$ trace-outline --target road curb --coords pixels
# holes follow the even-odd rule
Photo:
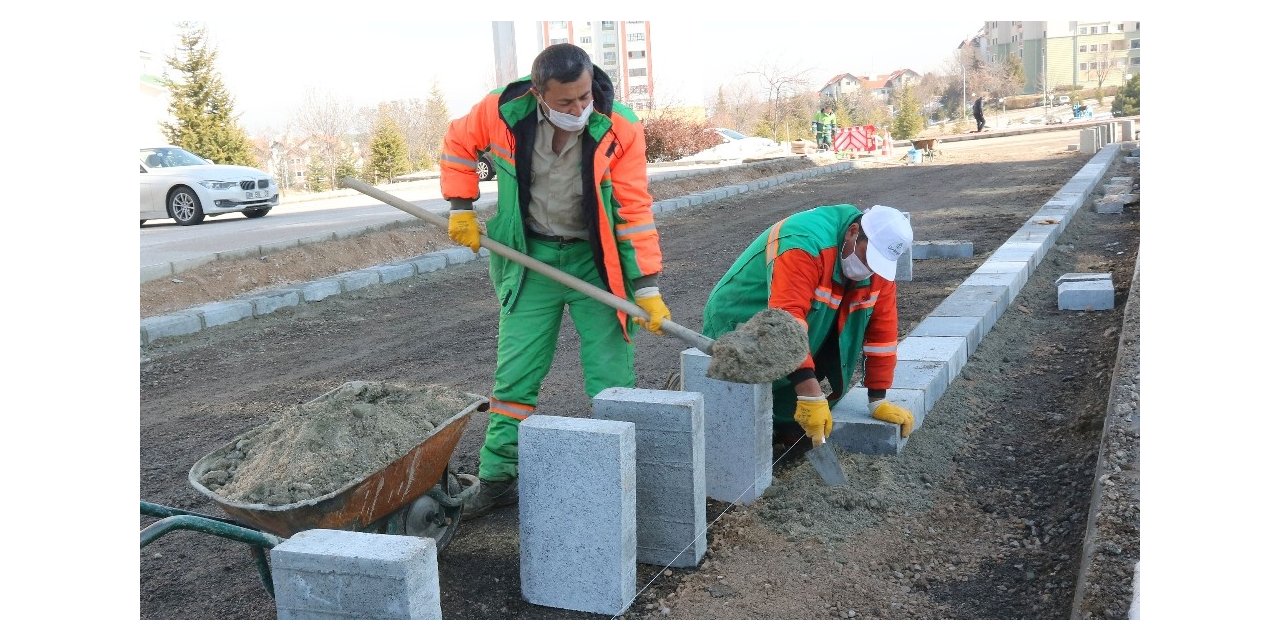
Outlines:
[[[470,262],[478,257],[488,257],[489,251],[482,247],[478,255],[464,247],[453,247],[386,264],[341,273],[311,282],[286,285],[279,288],[239,296],[227,301],[207,303],[200,306],[142,319],[140,332],[141,346],[146,346],[158,339],[186,335],[251,317],[261,317],[284,308],[294,307],[379,284],[385,284]],[[722,187],[655,202],[651,208],[655,217],[665,217],[683,209],[794,181],[856,168],[851,160],[763,178],[747,183]],[[260,247],[243,249],[237,257],[259,256]],[[408,224],[414,221],[394,221],[388,224],[370,226],[380,228]],[[232,252],[221,252],[218,259],[229,259]],[[691,170],[692,175],[712,172],[705,170]],[[492,209],[495,196],[489,206],[478,210]],[[246,302],[252,311],[245,314]],[[161,266],[153,266],[156,272],[162,271]],[[157,276],[174,275],[171,271]],[[341,291],[334,291],[336,282]]]

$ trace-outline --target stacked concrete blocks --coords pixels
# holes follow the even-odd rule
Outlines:
[[[295,534],[270,551],[277,617],[283,620],[314,619],[442,619],[435,540],[428,537],[377,534],[316,528]]]
[[[639,562],[661,566],[696,567],[706,553],[706,479],[704,449],[704,406],[702,393],[641,389],[611,388],[600,392],[593,400],[593,419],[634,422],[636,446],[636,555]]]
[[[711,356],[691,347],[681,353],[681,390],[703,394],[705,417],[705,443],[706,495],[713,499],[746,505],[759,498],[772,482],[772,410],[773,400],[771,383],[745,384],[722,381],[707,376]]]
[[[522,595],[528,602],[544,606],[615,616],[626,608],[636,595],[636,452],[635,424],[628,422],[534,415],[520,423],[518,437],[520,569]]]
[[[846,451],[871,455],[896,455],[901,452],[909,438],[902,438],[900,425],[871,418],[869,411],[867,389],[863,387],[854,387],[832,408],[833,428],[828,442]],[[898,388],[896,386],[887,392],[887,400],[911,411],[916,420],[915,428],[919,429],[927,412],[924,390]]]
[[[1089,311],[1114,309],[1115,291],[1110,272],[1093,274],[1087,273],[1073,273],[1065,274],[1056,281],[1058,294],[1058,309],[1063,310],[1072,310]]]

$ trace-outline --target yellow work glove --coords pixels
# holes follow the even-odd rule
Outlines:
[[[825,397],[797,396],[796,407],[794,418],[812,440],[814,446],[825,443],[832,430],[833,420],[829,405]]]
[[[913,429],[914,423],[914,417],[910,410],[882,399],[869,403],[869,408],[872,417],[879,420],[899,424],[901,437],[905,438],[909,436]]]
[[[480,246],[480,233],[474,210],[455,210],[450,212],[448,228],[448,234],[451,239],[459,244],[466,246],[478,253]]]
[[[654,334],[662,335],[661,326],[662,319],[671,319],[671,314],[656,287],[644,287],[635,292],[635,303],[650,315],[647,321],[638,317],[634,319],[645,328]]]

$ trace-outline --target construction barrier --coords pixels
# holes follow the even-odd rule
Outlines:
[[[848,151],[869,153],[876,150],[875,137],[877,128],[873,125],[862,125],[851,127],[838,128],[833,139],[832,150],[837,152]]]

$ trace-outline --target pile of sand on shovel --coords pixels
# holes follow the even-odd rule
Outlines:
[[[789,314],[779,309],[766,308],[732,331],[716,339],[711,348],[712,359],[708,369],[708,377],[733,382],[754,384],[774,381],[795,371],[809,353],[808,337],[804,327]]]

